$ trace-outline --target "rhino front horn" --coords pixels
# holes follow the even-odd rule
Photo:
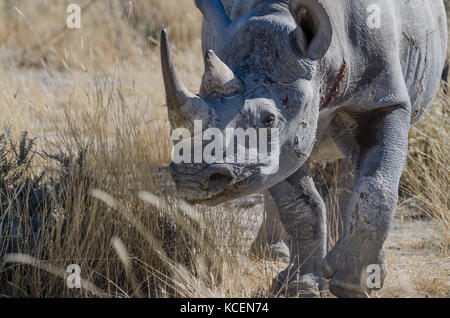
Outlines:
[[[167,30],[163,29],[161,33],[161,55],[162,69],[166,94],[166,101],[168,109],[168,114],[169,120],[173,129],[180,128],[185,128],[193,130],[195,120],[201,120],[204,127],[208,124],[212,116],[212,111],[200,96],[195,95],[188,91],[178,77],[172,60]]]
[[[242,88],[242,82],[226,64],[220,60],[215,53],[211,49],[206,53],[205,60],[205,71],[203,76],[202,83],[200,91],[200,96],[206,97],[213,93],[224,96],[229,96],[240,92]]]

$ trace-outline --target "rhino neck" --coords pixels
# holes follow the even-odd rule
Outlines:
[[[335,62],[331,65],[324,64],[321,68],[326,71],[321,71],[323,79],[319,92],[321,99],[319,108],[322,110],[331,108],[336,105],[343,95],[346,90],[348,78],[349,78],[348,73],[349,72],[347,59],[343,58],[340,63]]]

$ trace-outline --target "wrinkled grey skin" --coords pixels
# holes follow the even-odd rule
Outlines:
[[[338,297],[364,297],[372,291],[367,285],[367,265],[380,265],[382,282],[387,274],[383,246],[392,222],[397,202],[399,180],[406,161],[409,130],[419,119],[435,97],[443,68],[447,44],[447,25],[443,2],[439,0],[288,0],[281,1],[197,0],[196,4],[204,15],[203,44],[205,55],[205,74],[199,96],[189,93],[178,79],[170,59],[166,31],[162,32],[162,60],[170,120],[173,128],[192,127],[193,119],[202,119],[205,127],[278,127],[281,131],[280,170],[274,175],[263,175],[259,165],[171,164],[171,171],[180,191],[188,201],[213,205],[256,192],[269,191],[289,238],[290,246],[290,265],[274,281],[274,291],[293,296],[317,296],[329,281],[329,290]],[[309,170],[309,160],[339,159],[343,157],[351,161],[355,178],[352,193],[344,217],[344,233],[332,250],[326,251],[326,208],[314,185]],[[367,21],[371,13],[367,10],[373,3],[381,7],[381,28],[370,29]]]

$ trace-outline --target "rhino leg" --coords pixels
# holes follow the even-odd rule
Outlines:
[[[251,247],[251,254],[257,257],[288,262],[289,260],[289,249],[286,243],[287,241],[287,235],[281,222],[279,214],[278,208],[269,191],[264,191],[264,218],[256,238]]]
[[[300,168],[295,174],[271,189],[270,191],[278,207],[281,220],[290,238],[290,265],[274,279],[273,290],[275,294],[284,294],[290,297],[300,296],[307,297],[315,297],[320,296],[320,291],[325,285],[322,277],[321,266],[326,253],[326,212],[325,205],[315,187],[309,169],[309,163]]]
[[[355,182],[350,202],[344,216],[344,231],[338,242],[327,255],[323,264],[323,272],[325,277],[330,279],[329,286],[332,293],[339,297],[366,297],[372,290],[381,288],[386,274],[385,256],[383,246],[393,219],[397,204],[399,180],[406,161],[408,142],[408,133],[410,126],[410,111],[408,106],[397,106],[362,114],[355,114],[343,113],[337,116],[334,127],[335,133],[335,141],[345,155],[351,160],[354,170]]]

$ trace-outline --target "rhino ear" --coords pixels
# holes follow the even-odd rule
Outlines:
[[[202,13],[205,18],[211,25],[216,33],[220,33],[227,25],[231,24],[231,20],[227,14],[220,0],[195,0],[196,5]]]
[[[330,18],[323,6],[319,2],[318,0],[291,0],[290,5],[290,11],[296,22],[298,27],[296,33],[296,41],[299,49],[308,57],[314,60],[324,57],[330,46],[333,34]]]

